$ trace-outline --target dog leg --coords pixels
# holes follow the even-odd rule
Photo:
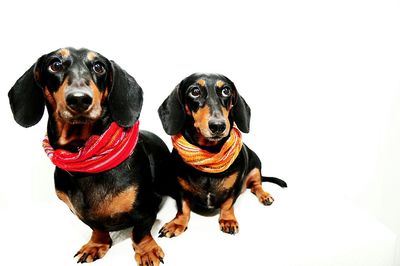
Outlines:
[[[112,241],[110,237],[108,232],[98,230],[94,229],[91,238],[88,243],[83,246],[82,247],[75,255],[74,257],[78,257],[78,263],[92,262],[103,257],[107,252],[111,246],[112,245]]]
[[[267,192],[264,191],[262,187],[262,183],[260,170],[257,168],[255,168],[247,175],[246,180],[246,187],[251,189],[251,192],[256,195],[256,196],[261,203],[265,205],[270,205],[272,204],[274,200],[272,196]]]
[[[163,264],[164,253],[160,246],[154,240],[150,233],[148,233],[139,240],[136,239],[136,235],[137,234],[133,233],[133,247],[135,251],[135,258],[137,265],[144,266],[146,265],[159,266],[161,261]]]
[[[179,235],[186,231],[190,217],[190,208],[188,202],[185,200],[183,200],[182,208],[181,212],[178,207],[178,212],[173,220],[167,223],[160,229],[159,233],[159,237],[166,237],[171,238]]]
[[[234,214],[233,201],[234,203],[233,198],[230,198],[224,202],[221,206],[219,221],[221,231],[230,234],[237,234],[239,231],[239,225]]]

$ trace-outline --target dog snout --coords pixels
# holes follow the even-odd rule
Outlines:
[[[78,89],[72,89],[67,92],[65,96],[66,102],[68,107],[74,111],[77,112],[81,113],[86,111],[89,109],[93,102],[93,96],[90,90]]]
[[[208,125],[211,132],[216,135],[220,134],[224,132],[226,128],[226,125],[224,120],[213,120],[209,121]]]

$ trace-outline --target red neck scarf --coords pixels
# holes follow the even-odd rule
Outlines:
[[[47,155],[53,163],[55,165],[63,170],[72,172],[97,173],[109,170],[120,164],[132,154],[137,143],[139,134],[139,120],[131,128],[127,129],[120,127],[117,123],[113,122],[107,130],[100,136],[95,135],[90,137],[86,142],[84,146],[80,148],[78,152],[74,153],[61,149],[54,150],[50,144],[47,135],[43,142],[43,147]]]
[[[222,147],[218,153],[212,153],[208,151],[202,149],[188,142],[181,133],[176,135],[172,136],[172,140],[173,146],[181,157],[185,163],[191,166],[200,171],[210,173],[220,173],[228,169],[233,163],[236,159],[240,152],[242,147],[242,143],[241,134],[237,128],[233,127],[229,137]]]

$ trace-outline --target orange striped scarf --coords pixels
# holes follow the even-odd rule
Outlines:
[[[235,127],[231,129],[231,133],[228,139],[222,147],[219,153],[213,153],[209,152],[189,143],[180,133],[176,135],[172,136],[172,140],[173,146],[178,152],[184,162],[198,170],[209,173],[220,173],[228,169],[236,159],[240,152],[242,147],[242,143],[241,134],[239,130]]]

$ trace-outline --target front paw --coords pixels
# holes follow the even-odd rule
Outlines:
[[[137,263],[138,266],[158,266],[161,264],[159,263],[164,263],[163,259],[164,257],[164,253],[160,246],[155,242],[151,235],[147,235],[138,243],[137,244],[133,243],[133,247],[135,251],[135,259]]]
[[[166,237],[171,238],[177,236],[178,236],[187,230],[187,224],[184,224],[178,223],[174,220],[170,221],[172,222],[167,223],[160,229],[159,233],[159,237]]]
[[[107,244],[100,244],[92,242],[90,242],[85,245],[73,256],[78,258],[77,264],[78,263],[92,262],[105,256],[111,245]]]
[[[163,260],[164,254],[161,248],[157,246],[157,248],[155,248],[146,252],[142,253],[135,252],[135,259],[137,263],[138,266],[159,266],[160,264],[165,262]]]
[[[237,221],[235,220],[229,219],[231,220],[220,219],[219,222],[220,226],[220,230],[225,233],[231,234],[233,235],[238,233],[239,231],[239,225]]]

